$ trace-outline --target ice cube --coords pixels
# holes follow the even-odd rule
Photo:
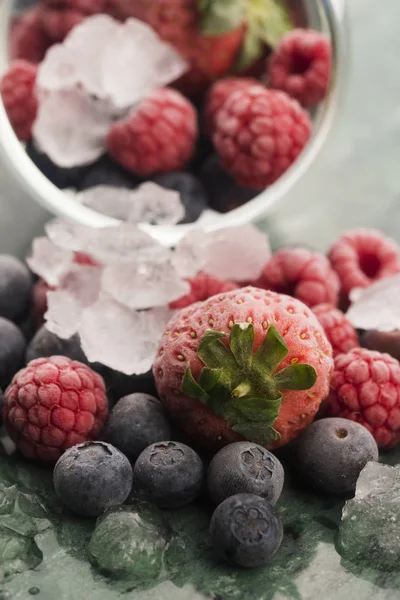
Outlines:
[[[357,563],[364,561],[384,569],[392,569],[398,565],[400,558],[400,465],[393,467],[374,462],[369,462],[362,471],[357,483],[355,498],[346,502],[343,511],[339,534],[339,551],[345,558]]]
[[[132,203],[129,215],[129,221],[133,223],[145,222],[157,225],[169,225],[176,224],[184,218],[185,211],[178,192],[166,189],[152,182],[146,182],[131,192]]]
[[[105,137],[112,122],[112,117],[108,106],[95,98],[88,96],[84,90],[77,87],[72,89],[67,89],[48,92],[41,100],[36,121],[33,128],[33,137],[40,150],[48,155],[58,167],[69,168],[91,163],[98,159],[105,152]]]
[[[132,191],[126,188],[103,185],[99,185],[76,194],[76,200],[94,210],[110,217],[122,220],[128,220],[133,202]]]
[[[68,271],[73,261],[73,254],[71,251],[62,249],[57,247],[47,237],[39,237],[34,240],[32,244],[32,255],[27,259],[27,263],[33,272],[41,277],[50,286],[57,286]]]
[[[76,61],[66,46],[62,44],[56,44],[50,48],[47,52],[43,62],[39,65],[37,79],[37,85],[41,90],[54,91],[72,88],[79,82],[79,78]]]
[[[400,274],[391,277],[377,281],[367,288],[362,290],[358,290],[356,296],[353,295],[354,302],[350,307],[347,313],[347,317],[356,328],[368,330],[373,329],[385,332],[389,332],[395,330],[400,329],[400,306],[398,300],[400,293]]]
[[[93,304],[97,301],[100,292],[101,268],[92,266],[74,264],[60,283],[57,290],[49,292],[47,296],[48,302],[48,309],[45,315],[46,323],[46,327],[52,332],[62,339],[68,339],[77,332],[84,309]]]
[[[172,312],[165,308],[146,311],[132,311],[111,299],[101,299],[84,311],[79,327],[79,332],[83,349],[90,362],[98,362],[128,375],[145,373],[149,371],[153,363],[156,353],[159,339],[171,316]]]
[[[188,65],[172,47],[161,40],[150,26],[136,19],[128,19],[113,35],[113,39],[102,56],[102,79],[106,93],[116,108],[129,108],[153,90],[166,85],[179,78],[187,69]]]
[[[78,252],[86,250],[90,239],[96,235],[96,229],[91,227],[59,219],[54,219],[46,224],[45,229],[48,236],[54,245],[62,249]]]
[[[204,269],[208,259],[208,238],[204,231],[200,230],[192,230],[184,236],[176,246],[173,257],[173,263],[178,273],[181,277],[188,278],[194,277],[198,272]]]
[[[102,291],[130,309],[144,309],[152,307],[163,306],[187,294],[190,290],[189,284],[180,277],[172,263],[169,250],[165,249],[164,255],[147,259],[143,258],[109,266],[104,269],[102,280]]]

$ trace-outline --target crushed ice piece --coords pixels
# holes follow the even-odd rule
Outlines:
[[[355,498],[347,501],[343,509],[339,533],[339,551],[346,558],[359,564],[360,560],[368,561],[371,565],[386,569],[397,568],[400,558],[400,464],[393,467],[374,462],[369,462],[362,471],[357,482]]]
[[[72,88],[79,83],[79,77],[76,62],[66,46],[62,44],[56,44],[48,50],[44,59],[39,66],[37,78],[36,82],[38,87],[42,90],[55,91]]]
[[[135,190],[131,192],[131,196],[133,203],[128,217],[130,222],[135,223],[139,223],[144,222],[156,225],[171,225],[176,224],[183,219],[185,215],[185,211],[179,192],[166,189],[152,182],[146,182],[141,185]]]
[[[169,252],[166,248],[164,256],[160,256],[146,260],[140,259],[108,266],[104,269],[102,281],[102,291],[130,309],[142,309],[166,305],[189,293],[190,285],[179,276],[172,262]]]
[[[100,292],[101,268],[92,266],[74,264],[65,276],[58,287],[57,291],[51,291],[47,293],[48,305],[48,309],[45,315],[47,329],[62,339],[68,339],[77,332],[84,309],[90,306],[97,301]]]
[[[88,207],[107,216],[121,220],[128,220],[133,201],[131,189],[104,185],[99,185],[80,192],[76,196],[76,200]]]
[[[159,340],[172,314],[167,308],[154,309],[146,311],[132,311],[111,299],[101,299],[84,311],[79,327],[79,333],[83,350],[90,362],[99,362],[128,375],[145,373],[149,371],[154,361]]]
[[[188,66],[181,56],[168,44],[162,41],[151,27],[136,19],[130,18],[114,32],[106,51],[102,55],[102,78],[105,92],[116,108],[127,108],[132,106],[155,89],[167,85],[180,77],[187,70]]]
[[[198,272],[203,270],[208,260],[207,243],[207,235],[201,230],[194,229],[187,234],[180,240],[175,249],[173,257],[173,263],[179,275],[185,278],[193,278]]]
[[[73,252],[56,247],[47,237],[40,237],[35,239],[32,244],[32,255],[27,259],[27,263],[32,271],[43,279],[50,286],[57,286],[68,271],[73,261]]]
[[[45,230],[49,238],[53,244],[62,249],[78,252],[82,251],[87,248],[88,243],[91,238],[96,235],[96,229],[91,227],[59,219],[54,219],[46,223]]]
[[[385,332],[389,332],[395,330],[400,329],[400,305],[398,300],[400,293],[400,273],[390,278],[379,280],[367,288],[363,289],[347,312],[347,316],[355,328],[368,330],[373,329]]]
[[[65,168],[70,168],[96,161],[105,152],[105,137],[112,123],[112,116],[108,107],[100,101],[88,96],[84,90],[77,88],[49,92],[42,98],[33,130],[34,139],[40,150],[47,154],[56,165]]]
[[[1,444],[5,453],[9,456],[13,454],[16,451],[17,447],[15,443],[9,436],[6,436],[1,438]]]

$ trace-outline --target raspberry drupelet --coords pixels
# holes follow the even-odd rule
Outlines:
[[[101,376],[82,363],[60,356],[55,356],[48,358],[39,358],[28,363],[27,367],[18,372],[5,392],[4,411],[4,421],[10,436],[25,457],[55,463],[66,449],[79,443],[96,439],[102,431],[108,415],[108,405],[104,382]]]
[[[266,265],[261,276],[253,285],[259,287],[290,295],[300,300],[310,307],[323,303],[337,304],[340,286],[338,277],[331,267],[328,260],[323,255],[305,248],[295,247],[288,247],[277,251]]]
[[[191,103],[177,91],[166,88],[160,88],[151,94],[139,104],[126,119],[116,122],[111,128],[108,134],[107,141],[108,150],[113,159],[128,170],[144,177],[166,172],[182,170],[193,155],[197,136],[197,116],[196,111]]]
[[[297,100],[305,107],[309,108],[314,106],[324,99],[329,88],[331,74],[332,58],[331,42],[326,35],[316,31],[303,29],[295,29],[284,36],[270,57],[268,65],[269,84],[273,88],[284,91]]]
[[[312,127],[310,117],[298,102],[283,92],[265,89],[259,85],[250,85],[246,88],[236,90],[229,97],[217,115],[213,140],[223,166],[232,176],[238,184],[256,189],[262,189],[273,183],[289,168],[299,155],[309,139]]]
[[[347,232],[337,240],[330,250],[328,255],[333,268],[339,276],[342,294],[346,297],[353,288],[365,288],[375,281],[392,276],[400,272],[400,248],[395,242],[378,231],[373,229],[355,229]]]
[[[6,112],[12,126],[19,140],[26,141],[30,139],[32,132],[32,127],[37,115],[38,103],[35,89],[37,73],[37,66],[25,60],[15,60],[0,81],[0,91]]]
[[[342,311],[329,304],[321,304],[313,307],[313,312],[317,317],[323,328],[328,339],[332,346],[334,356],[342,353],[346,353],[360,345],[356,331],[353,326]]]
[[[372,433],[379,447],[388,449],[400,442],[400,365],[398,361],[389,355],[361,348],[355,348],[348,353],[335,356],[335,367],[331,382],[331,389],[326,404],[326,409],[329,416],[346,418],[360,423]]]

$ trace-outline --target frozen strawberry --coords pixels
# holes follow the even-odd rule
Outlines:
[[[261,277],[253,284],[257,287],[268,289],[295,297],[311,307],[323,303],[337,304],[340,284],[337,276],[331,267],[328,260],[323,255],[305,248],[297,247],[288,247],[280,250],[275,253],[265,267]]]
[[[317,317],[323,328],[328,339],[332,346],[334,356],[342,353],[346,353],[355,348],[360,346],[356,330],[342,311],[329,304],[321,304],[313,307],[313,312]]]
[[[272,88],[283,90],[306,107],[313,107],[326,97],[329,86],[331,74],[332,52],[330,40],[326,35],[316,31],[303,29],[295,29],[284,36],[270,57],[268,66],[269,84]]]
[[[216,120],[218,113],[232,93],[237,90],[248,88],[249,85],[262,85],[257,80],[252,78],[228,77],[213,84],[209,91],[205,100],[204,117],[204,124],[207,134],[211,136],[215,129]]]
[[[175,47],[190,64],[190,69],[178,83],[180,90],[189,95],[196,95],[203,92],[216,80],[231,72],[236,67],[243,69],[256,62],[259,57],[263,55],[266,45],[276,43],[277,39],[291,28],[289,16],[281,4],[265,3],[258,0],[249,0],[245,3],[241,0],[214,0],[210,2],[198,0],[109,0],[114,14],[121,19],[135,17],[151,25],[161,38]]]
[[[328,255],[333,268],[339,276],[342,292],[346,297],[353,288],[365,288],[375,281],[400,273],[400,248],[395,242],[378,231],[373,229],[357,229],[347,232],[335,242]]]
[[[8,432],[21,452],[28,458],[55,462],[67,448],[83,442],[96,439],[102,430],[108,415],[108,406],[104,382],[101,376],[82,363],[58,355],[48,358],[40,358],[32,361],[14,376],[12,382],[5,392],[4,419]]]
[[[21,17],[17,17],[12,26],[10,34],[10,53],[11,59],[23,59],[33,63],[39,63],[44,59],[46,52],[51,45],[51,41],[48,37],[43,29],[40,12],[40,8],[36,7],[24,13]]]
[[[223,166],[234,178],[238,184],[258,189],[262,189],[273,183],[289,168],[299,155],[308,141],[311,131],[311,121],[309,116],[299,103],[283,92],[265,89],[258,85],[250,85],[245,89],[235,90],[218,112],[213,140]]]
[[[212,296],[230,291],[238,288],[239,287],[236,283],[229,281],[221,280],[202,272],[193,278],[188,280],[191,287],[191,292],[170,304],[170,309],[181,309],[191,305],[199,301],[204,301]]]
[[[333,365],[331,347],[318,321],[309,308],[294,298],[251,287],[247,287],[214,296],[208,300],[185,308],[172,318],[162,338],[153,369],[159,395],[174,423],[188,436],[193,444],[212,452],[227,444],[244,438],[269,447],[282,446],[297,436],[299,432],[309,425],[329,390],[329,381]]]
[[[197,114],[191,103],[178,92],[167,88],[162,88],[155,91],[140,103],[126,119],[116,122],[111,128],[107,137],[107,146],[112,158],[126,169],[144,177],[158,173],[181,170],[193,155],[197,133]]]
[[[400,441],[400,363],[391,356],[362,348],[355,348],[348,353],[338,355],[335,359],[335,367],[331,383],[331,390],[326,405],[327,413],[332,416],[346,418],[361,424],[371,432],[380,448],[391,448]]]
[[[0,81],[0,91],[6,112],[12,126],[18,138],[22,141],[27,141],[31,136],[33,124],[36,118],[38,103],[35,89],[37,73],[37,66],[25,60],[15,60]]]

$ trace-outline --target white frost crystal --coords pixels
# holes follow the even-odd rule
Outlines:
[[[73,252],[56,247],[47,237],[41,237],[34,240],[32,246],[32,255],[27,258],[27,263],[33,272],[40,276],[50,286],[57,286],[68,271],[73,260]]]
[[[398,566],[400,558],[400,465],[393,467],[374,462],[369,462],[362,471],[357,483],[355,498],[346,502],[343,510],[339,538],[339,545],[340,553],[346,558],[354,562],[367,561],[373,566],[389,569]]]
[[[389,278],[380,280],[363,290],[358,290],[353,303],[350,307],[346,315],[354,327],[367,330],[374,329],[385,332],[389,332],[400,328],[400,304],[398,299],[400,295],[400,274]]]

